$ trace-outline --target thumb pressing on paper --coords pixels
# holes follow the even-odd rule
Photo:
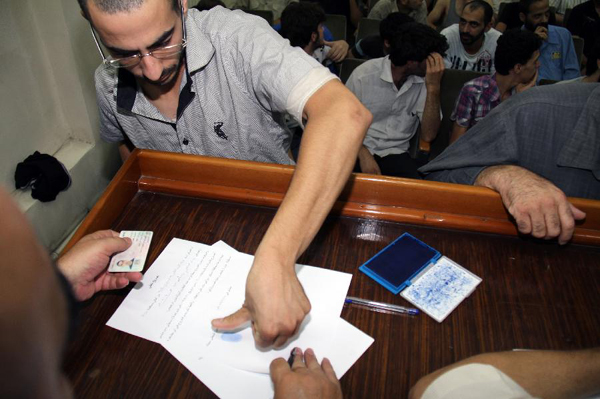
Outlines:
[[[251,320],[251,314],[249,310],[244,306],[234,313],[226,317],[217,319],[213,319],[211,323],[213,328],[222,331],[229,331],[238,329]]]

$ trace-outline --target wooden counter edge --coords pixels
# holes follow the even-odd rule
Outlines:
[[[211,199],[219,199],[248,204],[277,207],[285,194],[294,171],[292,166],[279,165],[136,149],[116,175],[63,251],[67,250],[86,234],[110,227],[138,190],[158,192]],[[516,236],[517,231],[498,194],[485,188],[427,181],[358,174],[353,173],[331,212],[345,216],[371,218],[436,227]],[[600,201],[575,198],[569,198],[573,204],[587,213],[587,219],[576,228],[573,240],[577,244],[600,245]]]

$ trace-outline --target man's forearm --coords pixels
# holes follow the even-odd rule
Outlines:
[[[438,85],[437,87],[428,87],[424,111],[421,126],[421,139],[427,142],[432,142],[437,135],[440,125],[440,89]]]
[[[326,84],[309,99],[305,108],[308,121],[303,136],[297,167],[287,193],[257,252],[267,251],[277,257],[279,262],[291,265],[310,243],[346,182],[357,159],[357,154],[371,120],[371,115],[349,90],[336,80]]]

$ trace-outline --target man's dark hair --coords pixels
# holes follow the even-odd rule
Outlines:
[[[423,62],[432,52],[438,52],[443,58],[448,47],[446,38],[427,25],[414,22],[402,24],[390,42],[390,59],[395,66],[403,66],[409,61]]]
[[[510,70],[517,64],[523,65],[527,63],[535,51],[541,47],[542,42],[541,38],[534,33],[528,30],[517,29],[513,29],[507,31],[497,39],[497,45],[494,60],[496,72],[502,75],[508,75]]]
[[[200,11],[205,11],[213,8],[217,6],[221,6],[225,8],[226,8],[225,4],[220,0],[200,0],[199,2],[194,8]]]
[[[326,18],[325,13],[319,4],[310,2],[303,2],[299,3],[290,3],[283,11],[281,17],[281,25],[280,34],[289,40],[291,45],[295,47],[299,47],[303,48],[310,43],[312,33],[318,33],[319,24],[323,23]]]
[[[473,11],[479,9],[483,9],[484,13],[484,25],[489,24],[492,20],[494,11],[490,4],[483,0],[474,0],[469,2],[463,7],[463,11],[468,8],[468,10]]]
[[[532,4],[543,0],[519,0],[519,12],[524,14],[528,16],[529,10]]]
[[[596,40],[594,45],[588,55],[586,66],[586,76],[590,76],[595,73],[598,69],[597,61],[600,59],[600,40]]]
[[[414,22],[414,19],[407,15],[399,12],[391,13],[380,22],[379,29],[381,39],[391,41],[392,38],[396,33],[401,25],[410,22]]]
[[[89,14],[88,2],[92,1],[102,11],[109,14],[114,14],[122,12],[126,12],[140,7],[144,2],[146,0],[77,0],[85,18],[91,21]],[[173,9],[176,13],[180,14],[180,0],[171,0]]]

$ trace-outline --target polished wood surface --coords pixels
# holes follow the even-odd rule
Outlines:
[[[423,314],[416,317],[383,314],[355,308],[344,309],[342,317],[376,339],[375,343],[341,380],[346,398],[403,398],[418,378],[438,368],[478,353],[519,348],[542,349],[573,349],[600,345],[600,248],[570,245],[563,248],[551,243],[485,234],[451,231],[376,220],[334,216],[328,219],[314,241],[299,261],[303,263],[348,272],[354,275],[349,295],[409,306],[403,298],[392,294],[357,270],[358,266],[406,230],[481,277],[483,281],[473,294],[466,300],[441,324]],[[73,382],[76,398],[213,398],[213,394],[160,346],[109,328],[105,324],[128,292],[124,291],[99,294],[84,306],[77,340],[69,348],[66,365],[67,374]],[[139,192],[112,225],[114,229],[151,230],[155,232],[147,265],[151,264],[172,238],[177,237],[210,244],[222,239],[238,250],[251,253],[256,249],[275,212],[270,208],[144,192]]]
[[[403,232],[409,232],[481,277],[484,282],[441,324],[423,314],[415,317],[383,314],[355,308],[346,308],[341,316],[374,338],[375,342],[341,380],[345,398],[404,398],[413,384],[426,373],[478,353],[518,348],[541,349],[575,349],[600,345],[600,247],[571,244],[561,247],[552,242],[516,237],[497,195],[485,189],[397,179],[373,178],[364,176],[350,182],[333,212],[299,262],[354,274],[349,295],[409,306],[403,298],[394,295],[357,270],[359,266]],[[128,161],[75,235],[73,242],[88,232],[103,228],[155,231],[146,266],[152,263],[173,237],[211,244],[221,239],[242,252],[254,253],[275,212],[275,208],[287,187],[292,170],[285,167],[138,151]],[[65,368],[77,398],[213,398],[214,394],[160,346],[104,326],[128,293],[128,289],[98,295],[83,305],[77,337],[68,347]],[[600,208],[595,201],[573,200],[588,213],[588,219],[577,230],[579,242],[599,242]]]

